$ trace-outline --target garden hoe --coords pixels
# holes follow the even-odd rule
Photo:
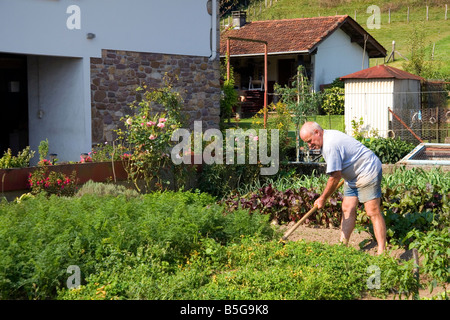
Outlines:
[[[316,212],[318,208],[316,204],[312,209],[307,212],[298,222],[296,222],[294,226],[285,233],[281,239],[282,242],[284,242],[299,226],[301,224],[311,215],[315,212]],[[333,192],[333,193],[337,190],[343,185],[344,181],[345,180],[341,180],[334,191]]]

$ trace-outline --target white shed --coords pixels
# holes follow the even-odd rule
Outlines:
[[[382,137],[394,136],[401,137],[406,140],[415,140],[410,132],[405,126],[412,127],[420,117],[421,107],[421,82],[426,80],[422,78],[399,69],[384,65],[379,65],[344,76],[340,78],[345,84],[345,128],[347,134],[352,134],[352,120],[358,121],[361,117],[364,123],[363,129],[368,131],[375,130]],[[388,110],[390,108],[402,121],[400,121]]]

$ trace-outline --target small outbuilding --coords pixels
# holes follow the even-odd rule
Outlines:
[[[230,65],[233,67],[236,87],[245,98],[242,108],[244,110],[258,111],[263,105],[263,90],[267,90],[269,103],[273,102],[275,84],[283,86],[292,84],[292,77],[296,75],[298,66],[303,66],[314,90],[319,91],[325,86],[330,84],[337,78],[347,72],[352,72],[369,67],[369,59],[374,58],[381,58],[386,57],[386,49],[360,25],[348,15],[341,15],[321,17],[257,21],[246,21],[246,13],[242,11],[233,12],[233,25],[220,35],[220,57],[225,60],[228,48],[230,56]],[[263,43],[252,41],[240,41],[236,39],[242,39],[263,41],[267,42],[267,79],[264,79],[264,55],[265,51]],[[267,88],[262,87],[267,80]],[[232,39],[229,44],[229,49],[227,39]]]
[[[347,134],[352,134],[352,120],[359,121],[362,117],[363,123],[363,130],[370,132],[375,132],[381,137],[400,137],[405,140],[418,143],[411,129],[412,125],[416,127],[420,123],[421,113],[421,85],[425,80],[424,78],[387,65],[377,65],[339,78],[345,83],[345,128]]]

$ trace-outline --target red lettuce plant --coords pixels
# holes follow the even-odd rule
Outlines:
[[[304,187],[297,189],[277,190],[270,184],[253,192],[243,195],[238,193],[228,197],[221,202],[226,205],[230,212],[237,209],[248,209],[250,213],[257,210],[264,214],[269,214],[271,221],[275,219],[278,223],[294,221],[298,220],[312,208],[315,200],[321,195],[314,190],[309,190]],[[336,192],[329,200],[323,209],[319,210],[306,221],[313,224],[329,226],[338,226],[340,222],[341,214],[342,193]]]

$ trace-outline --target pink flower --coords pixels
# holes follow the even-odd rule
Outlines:
[[[258,141],[259,137],[258,139],[258,136],[254,136],[253,139],[254,141]]]
[[[157,139],[156,138],[156,136],[152,134],[151,134],[149,138],[151,140]]]
[[[127,124],[130,125],[132,124],[132,119],[130,118],[129,117],[126,121]]]
[[[90,156],[86,156],[84,159],[83,156],[80,156],[80,161],[81,163],[92,162],[92,158]]]
[[[148,121],[150,122],[147,122],[147,126],[154,126],[156,123],[152,121]]]
[[[147,117],[144,115],[143,114],[142,119],[145,119]]]
[[[168,120],[165,118],[160,118],[159,121],[161,123],[165,122]]]
[[[144,126],[144,123],[141,123],[141,126]]]
[[[165,126],[165,124],[161,122],[159,123],[158,123],[157,127],[162,128],[166,127]]]
[[[40,166],[52,165],[52,164],[49,160],[45,159],[41,160],[38,162],[39,167]]]

